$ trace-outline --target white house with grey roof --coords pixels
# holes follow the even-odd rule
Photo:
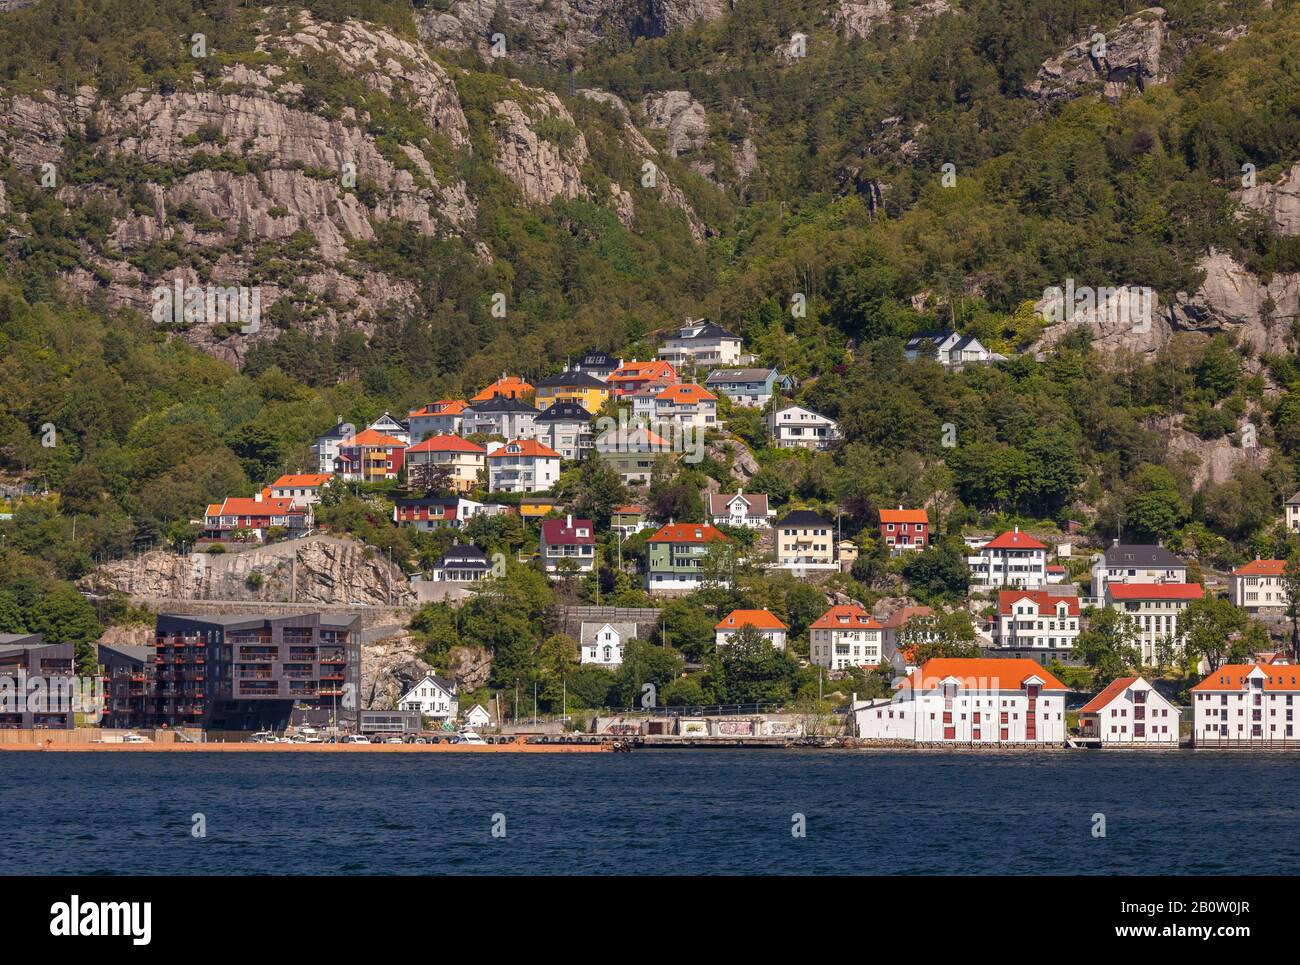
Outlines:
[[[793,405],[772,409],[767,416],[768,430],[774,446],[778,448],[803,448],[817,450],[827,450],[840,436],[838,425],[834,420],[801,406]]]
[[[534,420],[535,439],[559,453],[566,460],[582,460],[593,447],[594,441],[592,415],[579,403],[571,401],[557,401],[539,413]]]
[[[734,494],[720,493],[708,494],[710,521],[716,526],[729,526],[754,529],[763,529],[771,527],[776,512],[770,508],[767,494],[759,493],[745,493],[739,489]]]
[[[431,570],[433,581],[440,582],[469,583],[481,581],[491,573],[491,564],[484,551],[473,545],[453,544]]]
[[[700,368],[739,365],[742,360],[741,349],[742,341],[740,337],[727,331],[718,325],[706,319],[690,320],[680,328],[677,335],[666,338],[657,356],[677,368],[693,366]]]
[[[458,708],[457,689],[454,681],[432,674],[428,674],[399,698],[397,709],[407,711],[418,711],[424,716],[439,722],[449,721],[456,717]]]
[[[1092,578],[1091,596],[1103,599],[1108,583],[1158,584],[1175,583],[1187,583],[1187,565],[1167,549],[1159,545],[1143,544],[1122,544],[1116,539],[1105,551],[1094,558],[1091,574]]]
[[[471,405],[462,413],[462,428],[465,435],[472,435],[477,433],[501,435],[510,440],[530,440],[535,438],[535,421],[539,411],[533,406],[519,399],[498,395],[489,400]]]
[[[905,346],[905,356],[910,362],[925,357],[934,357],[943,367],[959,369],[968,364],[984,364],[995,361],[1003,361],[1007,357],[990,351],[974,336],[964,336],[952,330],[923,333],[910,337]]]
[[[781,375],[776,369],[752,368],[731,368],[713,370],[705,380],[705,385],[710,391],[727,396],[735,405],[762,408],[781,391],[790,391],[794,385],[792,377]]]
[[[637,624],[628,622],[583,622],[581,626],[579,645],[581,663],[610,667],[620,666],[623,661],[623,654],[627,641],[635,638],[637,633]]]

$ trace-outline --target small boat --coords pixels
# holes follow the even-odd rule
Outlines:
[[[488,743],[472,729],[467,727],[460,730],[457,734],[456,743],[479,745],[483,745]]]

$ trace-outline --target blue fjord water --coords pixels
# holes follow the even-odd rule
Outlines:
[[[625,755],[287,754],[0,753],[0,833],[6,841],[5,874],[594,874],[815,873],[1216,874],[1291,873],[1295,866],[1293,839],[1300,813],[1300,758],[1285,754],[1183,752],[941,753],[818,751],[653,751]],[[1234,828],[1232,849],[1204,846]],[[190,834],[196,813],[206,820],[206,838]],[[1094,837],[1095,814],[1105,815],[1106,836]],[[791,835],[800,814],[807,835]]]

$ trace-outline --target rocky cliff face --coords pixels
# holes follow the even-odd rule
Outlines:
[[[392,709],[404,693],[435,669],[422,658],[422,646],[417,639],[399,628],[393,628],[393,632],[363,646],[361,694],[363,708]],[[450,670],[446,675],[454,680],[460,692],[475,690],[487,684],[491,666],[491,658],[488,652],[479,648],[457,647],[448,655]]]
[[[1259,212],[1266,220],[1270,228],[1275,234],[1286,237],[1300,236],[1300,162],[1291,167],[1279,181],[1274,183],[1257,183],[1254,187],[1243,190],[1240,196],[1241,204],[1247,209]]]
[[[1166,45],[1165,9],[1152,7],[1125,18],[1108,30],[1095,26],[1086,31],[1086,37],[1043,63],[1034,82],[1028,88],[1028,93],[1044,102],[1077,96],[1084,90],[1100,84],[1106,97],[1115,99],[1131,88],[1139,92],[1167,80],[1171,69]]]
[[[399,569],[374,550],[352,540],[323,536],[315,536],[245,551],[219,554],[197,553],[182,556],[157,550],[132,559],[107,563],[80,581],[78,587],[89,592],[118,591],[136,600],[189,600],[252,601],[343,606],[408,606],[415,602],[414,594]]]
[[[322,23],[304,11],[283,19],[269,12],[253,55],[224,57],[219,71],[195,71],[186,83],[165,89],[136,89],[109,98],[86,86],[73,95],[17,93],[0,100],[0,148],[18,168],[40,175],[44,164],[54,165],[56,197],[71,209],[93,201],[108,217],[105,239],[80,241],[80,264],[65,275],[74,292],[102,292],[111,304],[153,314],[162,291],[208,286],[257,290],[261,316],[289,317],[293,326],[319,335],[347,325],[371,333],[375,319],[415,303],[414,283],[378,270],[354,256],[354,246],[373,241],[384,225],[403,224],[426,236],[461,238],[484,263],[492,252],[476,233],[477,203],[459,172],[473,151],[469,123],[457,85],[466,72],[441,66],[425,42],[357,21]],[[559,96],[514,81],[486,119],[492,163],[519,189],[522,204],[546,205],[558,199],[591,198],[590,159],[583,133]],[[242,318],[184,317],[179,311],[162,322],[196,346],[238,365],[252,345],[275,336],[276,325]],[[698,239],[705,233],[684,193],[665,180],[657,200],[685,211]],[[631,227],[629,199],[614,191],[597,197]],[[11,215],[10,236],[20,238],[31,230],[0,193],[0,217]],[[466,3],[456,8],[490,17],[493,4]],[[602,3],[574,7],[594,24]],[[342,77],[333,89],[314,87],[315,76]],[[644,140],[629,119],[627,137]]]
[[[923,23],[954,10],[946,0],[926,0],[902,11],[896,11],[890,0],[841,0],[832,15],[831,22],[833,28],[846,38],[866,39],[877,26],[888,25],[898,26],[906,37],[913,38]]]

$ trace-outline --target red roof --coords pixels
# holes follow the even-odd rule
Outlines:
[[[228,497],[220,504],[210,504],[207,508],[207,516],[256,516],[287,515],[294,511],[292,499],[286,497],[257,499],[253,497]]]
[[[881,524],[897,523],[914,524],[928,524],[928,512],[924,509],[900,509],[895,510],[881,509],[879,515]]]
[[[763,609],[757,610],[735,609],[715,625],[715,630],[727,630],[738,629],[745,626],[749,626],[762,630],[787,630],[787,626],[768,610]]]
[[[882,629],[881,625],[872,618],[863,607],[855,605],[837,605],[830,608],[810,626],[810,629]]]
[[[520,398],[533,392],[534,386],[521,378],[514,376],[503,376],[472,397],[471,402],[487,402],[498,396],[509,398]]]
[[[728,537],[709,523],[681,523],[664,525],[650,538],[648,542],[695,543],[705,543],[711,541],[718,541],[729,542]]]
[[[904,606],[890,614],[883,623],[884,628],[895,629],[900,628],[911,618],[917,616],[932,616],[935,611],[929,606]]]
[[[507,443],[494,450],[487,455],[487,459],[496,459],[517,456],[562,459],[561,455],[554,450],[535,440],[527,440],[519,439]]]
[[[1238,691],[1246,687],[1245,678],[1258,668],[1263,674],[1263,689],[1267,691],[1300,691],[1300,667],[1287,664],[1236,664],[1222,666],[1205,677],[1201,682],[1189,689],[1193,691]]]
[[[1023,689],[1025,680],[1036,677],[1043,681],[1043,691],[1066,691],[1066,686],[1034,660],[991,658],[933,658],[908,677],[908,685],[915,686],[919,684],[922,690],[932,688],[945,679],[956,678],[972,689],[986,691]]]
[[[656,396],[657,400],[674,402],[674,404],[683,405],[693,404],[702,401],[716,401],[716,396],[699,386],[694,384],[685,383],[672,385],[659,392]]]
[[[280,477],[272,484],[272,488],[287,488],[291,487],[310,488],[326,485],[333,476],[329,473],[317,473],[315,474],[287,474]]]
[[[541,531],[542,541],[549,545],[578,544],[595,544],[594,526],[592,520],[575,518],[571,520],[572,525],[568,525],[569,519],[546,519],[541,525]],[[584,529],[587,535],[578,535],[577,529]]]
[[[376,448],[405,448],[405,444],[400,440],[372,429],[368,428],[347,439],[342,440],[339,444],[341,448],[367,447]]]
[[[483,447],[473,442],[456,435],[440,435],[429,437],[414,445],[407,447],[406,452],[460,452],[481,454],[485,451]]]
[[[1005,532],[989,542],[985,548],[996,549],[1047,549],[1044,544],[1025,533],[1016,530]]]
[[[1233,571],[1234,575],[1253,576],[1282,576],[1287,560],[1257,559],[1243,565]]]
[[[1108,582],[1106,586],[1106,594],[1116,600],[1148,600],[1187,601],[1203,599],[1205,589],[1201,584],[1191,583],[1178,584],[1174,583],[1124,583]]]
[[[1138,680],[1136,676],[1118,678],[1110,683],[1106,688],[1081,708],[1078,713],[1096,713],[1104,708],[1121,693]]]
[[[1049,613],[1055,615],[1059,604],[1063,602],[1067,604],[1067,615],[1077,616],[1080,612],[1079,603],[1077,596],[1054,595],[1044,590],[1001,590],[998,594],[998,612],[1005,615],[1012,615],[1014,603],[1024,599],[1031,599],[1038,607],[1040,613]]]
[[[469,406],[464,400],[440,400],[436,402],[427,404],[419,409],[409,412],[407,417],[418,417],[434,415],[453,415],[462,413]]]

